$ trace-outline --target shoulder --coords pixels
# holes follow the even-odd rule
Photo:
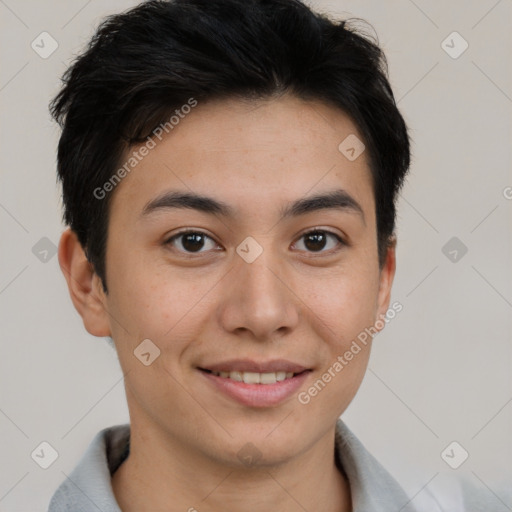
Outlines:
[[[111,485],[111,475],[119,465],[126,454],[126,448],[129,441],[130,429],[129,423],[106,428],[97,433],[72,471],[59,486],[53,495],[49,505],[48,512],[65,512],[71,510],[75,512],[87,512],[91,510],[91,503],[102,503],[102,512],[121,512],[114,497]]]
[[[465,473],[442,469],[425,481],[414,483],[415,492],[405,492],[400,483],[380,464],[351,431],[341,419],[337,422],[336,433],[337,457],[348,476],[353,497],[358,504],[365,505],[356,510],[392,510],[396,507],[403,512],[512,512],[512,482],[502,483],[491,481],[485,482],[473,472]]]
[[[445,472],[440,472],[420,491],[414,500],[418,512],[432,512],[432,510],[459,512],[473,511],[478,512],[510,512],[512,508],[512,490],[510,485],[482,481],[474,474],[452,474]]]

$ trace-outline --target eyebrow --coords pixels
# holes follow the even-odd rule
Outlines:
[[[145,217],[155,212],[170,209],[194,209],[204,213],[233,218],[237,215],[235,209],[226,203],[210,197],[187,192],[169,191],[146,203],[140,216]],[[364,210],[355,199],[343,189],[339,189],[330,192],[317,194],[313,196],[300,199],[280,209],[281,220],[302,215],[321,210],[334,209],[350,213],[358,214],[366,226]]]

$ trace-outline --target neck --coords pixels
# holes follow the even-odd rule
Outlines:
[[[272,509],[288,512],[308,511],[329,512],[352,512],[349,484],[335,462],[334,427],[312,447],[292,460],[284,462],[278,466],[256,466],[252,467],[226,466],[202,454],[194,453],[175,440],[148,433],[148,429],[137,429],[132,420],[129,456],[112,477],[112,486],[117,501],[123,512],[134,512],[142,510],[162,511],[219,512],[226,510],[233,512],[267,512]]]

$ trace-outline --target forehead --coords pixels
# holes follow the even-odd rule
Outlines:
[[[360,141],[362,137],[354,123],[341,110],[317,101],[304,101],[293,96],[286,96],[275,99],[252,101],[234,99],[213,101],[198,105],[187,114],[176,118],[172,129],[160,139],[153,137],[154,145],[119,185],[113,200],[112,209],[128,208],[142,212],[149,202],[167,191],[178,191],[216,197],[234,206],[241,214],[252,205],[261,211],[271,209],[282,212],[284,203],[321,192],[343,189],[365,209],[373,210],[373,196],[370,171],[365,151],[355,159],[347,157],[345,141]],[[125,160],[146,144],[146,142],[125,152]]]

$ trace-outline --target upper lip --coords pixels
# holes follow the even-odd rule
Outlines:
[[[263,373],[272,373],[280,371],[298,373],[300,373],[309,369],[297,363],[282,359],[259,362],[247,359],[234,359],[218,363],[201,366],[201,369],[217,372],[229,372],[233,371]]]

